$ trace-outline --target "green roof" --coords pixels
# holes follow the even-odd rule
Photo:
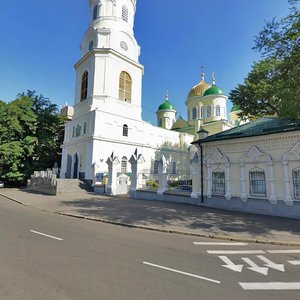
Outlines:
[[[249,137],[265,135],[286,132],[300,130],[300,119],[293,120],[291,119],[285,119],[273,117],[264,117],[259,119],[258,119],[242,125],[219,133],[210,136],[200,141],[203,142],[217,141],[221,140],[234,139]],[[196,140],[193,144],[198,142]]]
[[[214,95],[225,95],[225,94],[222,90],[222,89],[217,86],[213,85],[204,92],[203,96]]]
[[[176,110],[175,106],[170,102],[169,102],[167,99],[164,103],[159,106],[158,111],[161,110]]]
[[[232,112],[241,110],[240,106],[237,104],[233,104],[231,111]]]

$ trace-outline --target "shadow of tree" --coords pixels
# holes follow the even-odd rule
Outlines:
[[[276,236],[282,234],[299,235],[300,231],[300,220],[236,212],[190,205],[156,201],[136,200],[126,198],[118,199],[102,196],[95,195],[93,198],[70,201],[62,201],[61,204],[72,207],[72,211],[84,216],[107,219],[112,221],[135,225],[150,225],[156,227],[181,228],[181,230],[199,231],[211,234],[226,235],[235,233],[244,234],[253,238],[260,236],[267,238],[273,237],[276,231]]]

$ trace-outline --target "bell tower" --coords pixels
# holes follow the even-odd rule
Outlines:
[[[144,68],[139,62],[140,48],[134,36],[134,20],[136,9],[136,0],[89,0],[90,10],[90,25],[83,38],[81,45],[81,58],[75,66],[76,72],[76,89],[74,118],[78,117],[89,112],[97,109],[108,112],[111,112],[134,119],[141,120],[141,102],[142,80]]]

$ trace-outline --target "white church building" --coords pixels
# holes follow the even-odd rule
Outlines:
[[[177,173],[188,172],[190,165],[190,160],[196,152],[196,147],[191,145],[200,126],[213,134],[234,127],[227,121],[226,96],[215,84],[214,77],[211,85],[205,82],[203,70],[200,83],[193,87],[189,93],[186,102],[188,114],[188,121],[180,117],[177,120],[175,106],[167,98],[159,107],[157,111],[157,127],[142,120],[142,79],[145,68],[139,63],[140,47],[135,38],[133,29],[136,9],[136,0],[89,0],[91,21],[81,44],[81,59],[75,64],[76,74],[76,87],[74,108],[68,109],[74,111],[71,121],[66,123],[64,141],[62,148],[61,178],[77,178],[89,180],[95,180],[95,174],[105,174],[108,170],[109,163],[116,164],[119,172],[127,174],[131,172],[131,167],[128,162],[134,153],[139,156],[142,169],[157,173],[158,160],[164,155],[167,160],[169,168],[169,173]]]

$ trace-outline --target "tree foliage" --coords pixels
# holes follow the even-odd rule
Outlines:
[[[16,100],[6,104],[6,103],[0,100],[0,178],[14,183],[23,182],[32,174],[34,170],[44,170],[45,168],[52,167],[55,162],[60,162],[61,145],[63,141],[63,129],[64,119],[60,116],[56,105],[51,103],[49,100],[41,95],[37,95],[34,91],[29,91],[18,95]]]
[[[254,49],[260,52],[262,56],[261,60],[254,64],[244,83],[238,85],[235,89],[230,92],[230,97],[233,103],[239,106],[242,111],[242,116],[249,116],[276,115],[280,117],[300,118],[300,15],[299,6],[300,0],[290,0],[289,15],[280,20],[274,19],[266,23],[263,29],[255,39],[255,45]]]

